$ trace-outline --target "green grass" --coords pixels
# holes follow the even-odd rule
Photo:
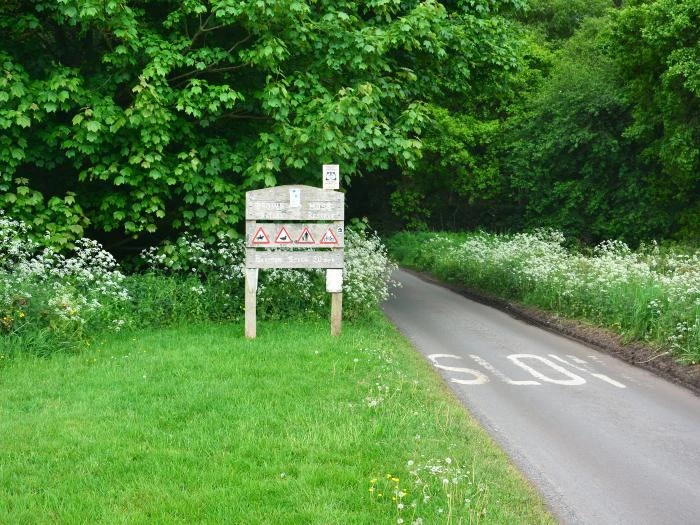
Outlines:
[[[681,364],[700,365],[700,251],[680,248],[660,248],[653,244],[634,251],[615,241],[602,244],[594,249],[574,249],[567,247],[556,232],[541,231],[528,234],[502,235],[479,232],[446,233],[404,232],[395,235],[386,242],[390,251],[400,264],[406,267],[429,272],[442,280],[550,311],[565,317],[604,327],[618,333],[624,341],[641,341],[660,352],[671,353]]]
[[[428,364],[382,318],[346,325],[341,337],[331,339],[326,321],[259,323],[257,340],[244,340],[242,326],[209,324],[119,335],[80,354],[55,354],[48,358],[20,356],[0,364],[0,523],[132,523],[349,524],[408,523],[420,516],[424,523],[554,523],[536,494],[463,409]]]

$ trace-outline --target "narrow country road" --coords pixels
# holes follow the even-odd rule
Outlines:
[[[426,282],[401,270],[394,275],[403,285],[384,306],[386,314],[443,375],[467,407],[539,490],[561,524],[700,525],[700,397],[653,375],[586,346],[514,319],[502,312],[467,299],[454,292]]]

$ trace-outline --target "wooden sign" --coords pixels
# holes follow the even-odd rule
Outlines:
[[[296,269],[304,268],[321,269],[327,269],[331,268],[342,269],[344,260],[343,252],[339,251],[327,251],[323,252],[315,251],[265,251],[247,250],[246,255],[246,268],[273,268]]]
[[[256,295],[259,269],[280,268],[305,268],[326,269],[326,289],[332,295],[331,308],[331,335],[340,335],[342,315],[342,271],[344,263],[344,193],[299,185],[290,185],[246,192],[246,261],[245,332],[247,337],[256,338]]]
[[[267,221],[344,221],[344,194],[340,192],[325,190],[308,186],[281,186],[277,187],[246,192],[246,220]]]
[[[344,248],[344,221],[335,221],[327,223],[312,223],[308,222],[286,223],[262,223],[255,221],[246,221],[246,246],[251,248]]]

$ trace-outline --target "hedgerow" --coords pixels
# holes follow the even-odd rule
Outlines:
[[[700,363],[700,252],[671,248],[662,248],[655,243],[644,245],[635,251],[619,240],[604,241],[588,251],[567,248],[565,236],[557,230],[538,230],[534,232],[511,235],[498,235],[481,232],[462,234],[399,234],[390,239],[389,244],[400,263],[433,272],[438,276],[511,299],[538,306],[572,318],[583,319],[614,329],[626,338],[648,342],[688,363]]]
[[[174,241],[144,250],[139,257],[138,270],[127,275],[111,254],[94,240],[79,239],[72,250],[62,254],[28,239],[26,224],[0,213],[0,360],[22,351],[45,355],[56,350],[80,350],[101,334],[122,330],[208,321],[239,322],[244,314],[244,241],[223,235],[212,244],[187,233]],[[347,319],[370,315],[389,293],[391,271],[396,267],[389,261],[385,248],[376,234],[362,227],[348,230],[346,235],[344,289],[344,314]],[[262,320],[328,315],[329,301],[325,288],[325,270],[261,270],[258,294],[258,315]]]

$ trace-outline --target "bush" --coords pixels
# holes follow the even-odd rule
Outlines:
[[[48,248],[43,248],[25,238],[27,226],[0,213],[0,253],[3,262],[0,266],[0,334],[2,338],[2,355],[10,355],[18,350],[45,353],[58,349],[75,349],[86,341],[90,333],[98,330],[111,320],[112,315],[130,297],[124,283],[124,275],[119,271],[115,259],[94,241],[87,239],[78,240],[72,253],[67,257]]]
[[[81,239],[75,243],[75,248],[63,254],[28,241],[26,225],[0,213],[0,359],[22,351],[45,355],[56,350],[79,350],[100,333],[129,329],[206,321],[240,321],[244,313],[244,242],[223,236],[213,243],[207,243],[190,235],[146,250],[141,254],[138,274],[124,275],[113,257],[93,240]],[[366,223],[358,223],[346,233],[344,288],[345,292],[344,313],[346,318],[362,317],[376,310],[379,303],[388,297],[393,268],[385,249],[376,233],[369,233]],[[260,273],[258,296],[258,314],[260,319],[273,319],[329,315],[329,295],[325,291],[325,272],[321,270],[265,270]]]
[[[216,312],[230,311],[230,306],[234,303],[239,306],[238,315],[242,315],[245,257],[245,244],[243,240],[235,240],[224,236],[211,245],[190,235],[184,235],[173,243],[169,242],[160,247],[150,248],[142,253],[143,268],[150,274],[183,277],[196,275],[201,279],[203,288],[208,294],[213,290],[218,291],[216,299],[210,298]],[[389,297],[389,288],[397,284],[390,277],[396,266],[389,259],[386,249],[378,235],[370,230],[366,222],[354,221],[345,233],[344,304],[344,317],[349,318],[360,317],[375,309],[381,302]],[[325,290],[325,270],[303,269],[284,270],[271,269],[260,271],[257,297],[258,313],[261,319],[278,319],[301,314],[323,316],[328,315],[329,297]]]

